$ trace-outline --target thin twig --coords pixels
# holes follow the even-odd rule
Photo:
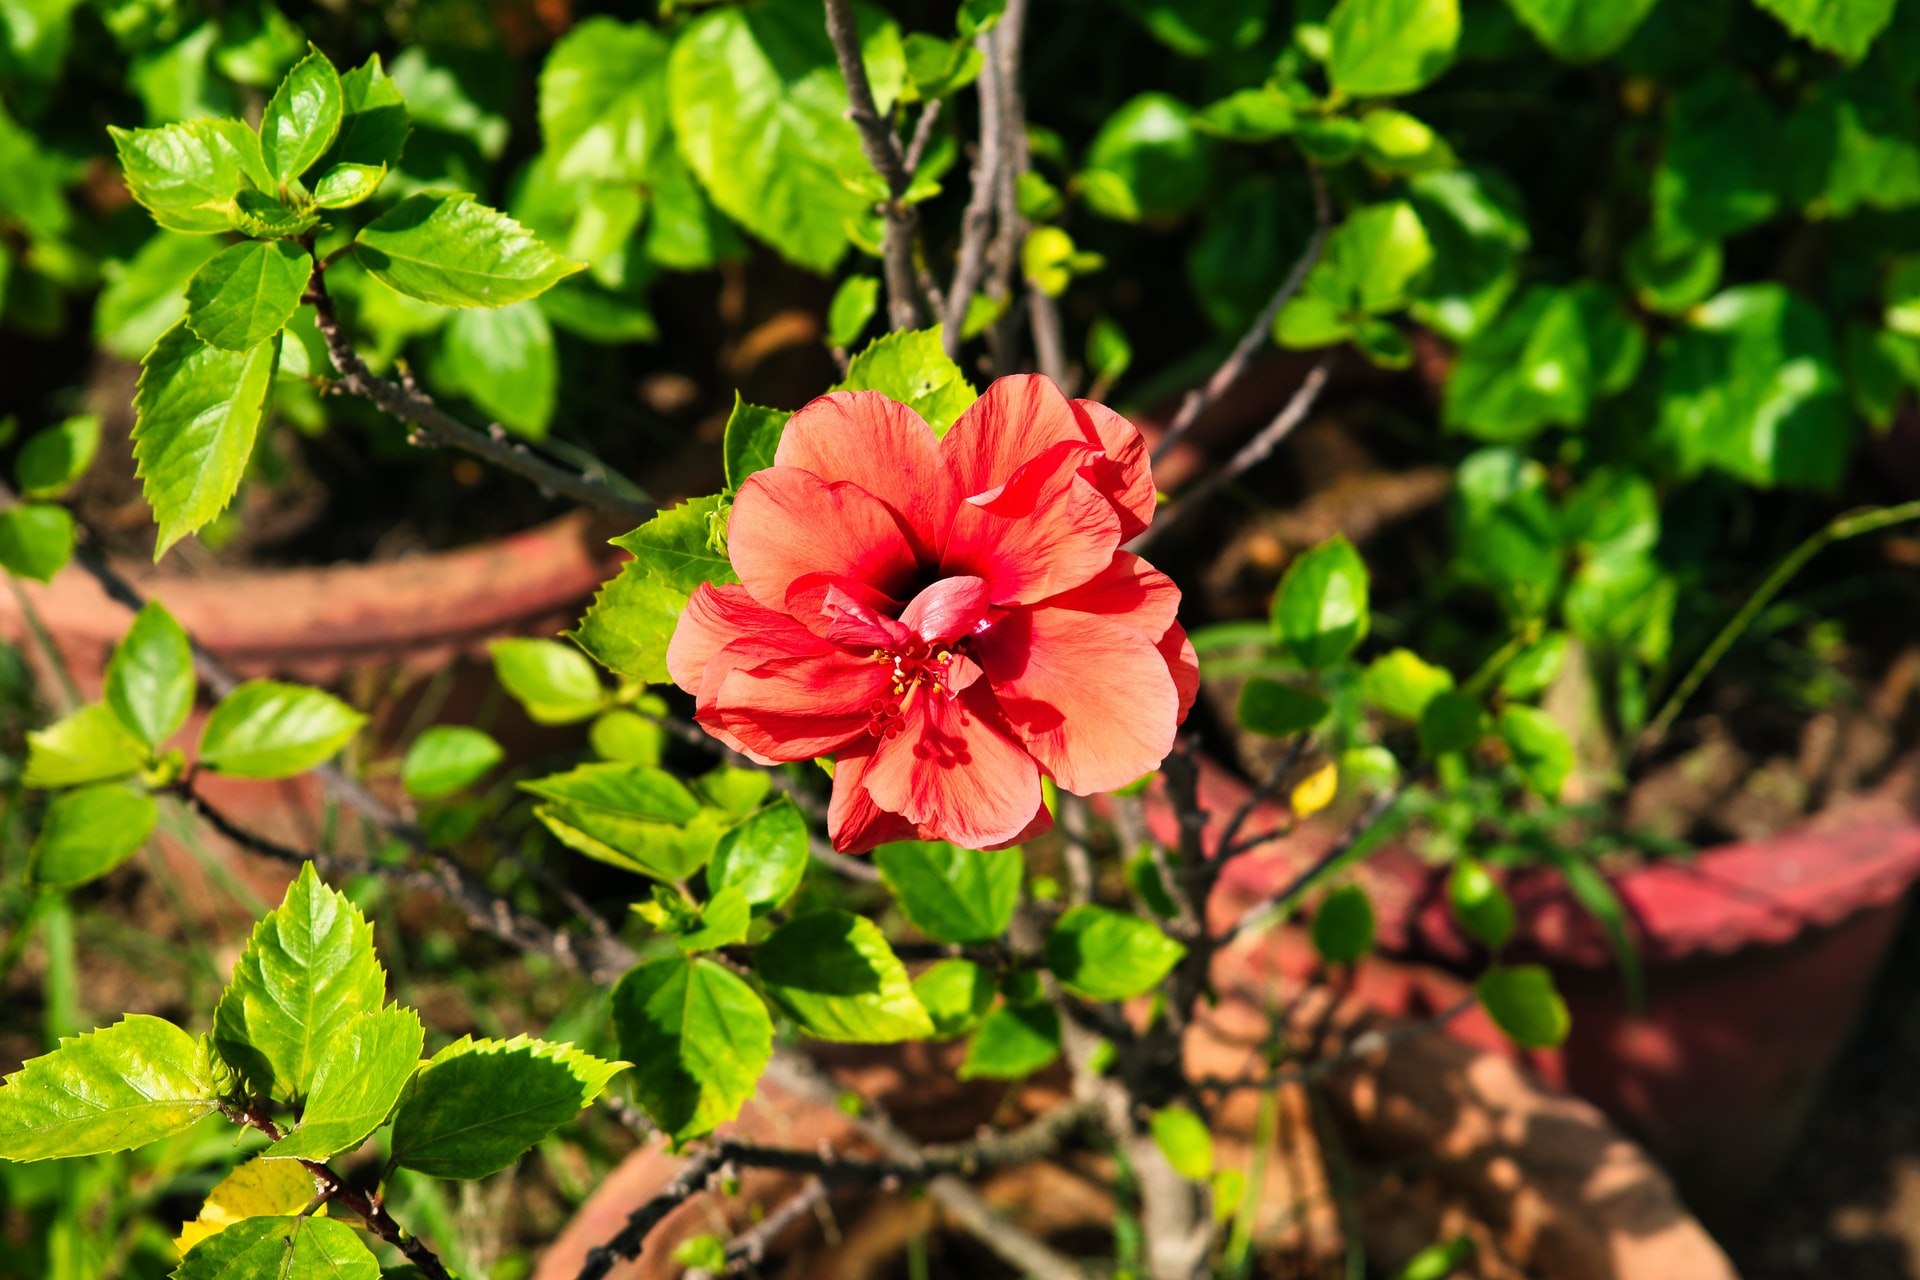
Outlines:
[[[1400,794],[1398,787],[1389,787],[1373,796],[1345,832],[1337,839],[1310,865],[1285,886],[1247,909],[1223,932],[1215,937],[1215,946],[1223,946],[1273,913],[1289,906],[1324,874],[1345,857],[1388,811]]]
[[[1401,1043],[1439,1030],[1477,1004],[1477,995],[1469,995],[1433,1016],[1384,1031],[1370,1030],[1356,1037],[1339,1051],[1291,1070],[1240,1077],[1200,1077],[1192,1082],[1195,1090],[1225,1093],[1246,1090],[1267,1090],[1291,1084],[1306,1084],[1320,1080],[1357,1061],[1376,1056]]]
[[[913,135],[904,157],[904,167],[910,181],[917,174],[933,135],[933,131],[942,111],[942,99],[936,98],[928,101],[917,119]]]
[[[1318,167],[1310,164],[1308,168],[1317,223],[1304,249],[1257,318],[1206,383],[1189,391],[1168,431],[1151,453],[1152,461],[1158,462],[1183,438],[1201,414],[1240,379],[1253,355],[1264,345],[1278,315],[1303,285],[1321,253],[1331,225],[1330,203],[1325,183]]]
[[[921,318],[912,251],[918,223],[917,211],[904,200],[911,178],[896,136],[878,111],[862,56],[861,43],[850,0],[825,0],[826,29],[832,42],[849,101],[847,115],[858,130],[867,159],[886,185],[889,197],[880,205],[885,223],[883,266],[887,289],[890,328],[898,330],[920,328]]]
[[[508,441],[503,432],[481,432],[451,417],[423,393],[373,374],[343,333],[322,273],[316,271],[303,301],[314,305],[317,325],[340,377],[339,386],[368,400],[389,415],[414,427],[410,439],[415,443],[462,450],[531,481],[545,491],[569,499],[635,526],[648,520],[658,511],[654,504],[628,498],[597,479],[560,466]]]
[[[1207,475],[1127,545],[1127,549],[1137,554],[1142,552],[1181,519],[1189,511],[1197,509],[1219,488],[1264,460],[1304,419],[1326,384],[1334,357],[1330,351],[1316,363],[1276,417],[1239,451],[1227,465]]]
[[[827,1195],[830,1188],[821,1178],[815,1177],[808,1180],[799,1192],[790,1197],[753,1227],[728,1242],[725,1251],[727,1262],[725,1274],[732,1275],[747,1274],[763,1262],[768,1246],[797,1221],[814,1211]]]
[[[1002,195],[1002,218],[1013,226],[1012,242],[1008,246],[1009,265],[1016,260],[1027,229],[1017,210],[1017,180],[1032,167],[1026,131],[1024,95],[1020,75],[1027,0],[1009,0],[1000,21],[994,29],[1000,65],[999,84],[1002,125],[1009,162],[1003,166]],[[1070,377],[1060,316],[1055,299],[1030,283],[1027,289],[1028,315],[1035,346],[1035,362],[1040,372],[1070,392]]]
[[[943,345],[950,359],[959,359],[966,313],[987,269],[986,252],[993,229],[996,197],[1001,181],[1005,154],[999,85],[1000,67],[994,36],[990,30],[975,37],[975,48],[984,56],[977,89],[980,120],[979,144],[971,174],[971,190],[962,222],[961,240],[943,315]]]

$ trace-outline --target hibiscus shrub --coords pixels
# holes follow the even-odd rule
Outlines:
[[[480,793],[509,752],[476,727],[442,724],[411,736],[396,769],[370,762],[362,711],[316,687],[231,677],[159,603],[144,603],[107,663],[99,696],[28,735],[21,783],[46,795],[9,904],[8,972],[37,928],[48,952],[50,1048],[0,1085],[0,1162],[95,1158],[105,1182],[176,1179],[206,1195],[170,1250],[131,1232],[138,1268],[182,1277],[450,1275],[450,1215],[432,1184],[505,1170],[595,1102],[691,1156],[689,1170],[586,1262],[596,1277],[712,1175],[760,1163],[840,1180],[931,1179],[1096,1130],[1126,1168],[1114,1248],[1127,1274],[1244,1273],[1253,1212],[1197,1115],[1246,1082],[1192,1079],[1181,1056],[1226,944],[1305,905],[1324,974],[1370,953],[1376,921],[1353,864],[1415,813],[1438,834],[1455,918],[1486,950],[1475,998],[1517,1044],[1556,1046],[1569,1022],[1546,969],[1506,961],[1516,909],[1475,851],[1491,821],[1552,823],[1576,750],[1541,700],[1563,669],[1587,675],[1620,742],[1670,722],[1675,629],[1719,602],[1681,572],[1661,498],[1705,545],[1762,489],[1836,487],[1866,424],[1885,428],[1920,375],[1912,228],[1879,215],[1920,203],[1920,140],[1911,101],[1920,5],[1380,0],[1083,3],[1029,15],[1024,0],[970,0],[914,22],[844,0],[761,0],[662,7],[657,21],[586,17],[552,44],[537,80],[538,147],[507,148],[506,93],[476,98],[445,5],[358,15],[408,46],[387,61],[330,19],[339,65],[277,9],[95,3],[0,23],[0,251],[8,325],[42,331],[113,262],[93,320],[106,349],[141,361],[132,449],[162,555],[225,518],[274,415],[320,433],[347,397],[404,424],[416,444],[463,451],[622,522],[626,561],[566,635],[496,641],[498,683],[538,724],[588,726],[572,767]],[[1164,506],[1142,431],[1103,401],[1134,361],[1109,260],[1136,265],[1164,303],[1169,245],[1185,267],[1170,327],[1222,335],[1172,382],[1203,380],[1158,440],[1166,448],[1271,344],[1435,370],[1456,491],[1443,624],[1373,647],[1369,568],[1339,536],[1294,556],[1262,622],[1200,639],[1257,648],[1237,727],[1285,743],[1255,794],[1285,815],[1277,827],[1204,807],[1187,722],[1202,676],[1174,580],[1140,554],[1241,476],[1305,416],[1334,366],[1322,358],[1264,433]],[[839,282],[823,321],[842,380],[803,405],[736,404],[723,432],[724,488],[662,507],[551,429],[563,365],[658,337],[648,293],[662,275],[739,261],[748,244]],[[253,854],[302,866],[190,1030],[146,1014],[77,1036],[71,902],[148,842],[166,801]],[[717,1137],[772,1071],[805,1081],[803,1042],[947,1042],[961,1078],[1018,1081],[1066,1060],[1083,1108],[1004,1145],[921,1152],[857,1098],[846,1102],[885,1161],[759,1148]],[[362,898],[386,883],[434,892],[580,1000],[562,1035],[461,1038],[429,1055],[421,1016],[389,1000]],[[68,565],[137,602],[65,500],[99,450],[99,422],[77,416],[29,436],[0,525],[0,565],[43,583]],[[352,839],[296,848],[227,812],[227,784],[305,777],[365,820]],[[1326,851],[1236,918],[1217,918],[1221,869],[1313,821]],[[84,229],[61,194],[109,144],[141,225]],[[1488,89],[1535,94],[1581,122],[1541,139],[1468,103]],[[57,108],[91,74],[122,75],[108,135]],[[1771,278],[1842,218],[1818,298]],[[765,1242],[696,1238],[680,1260],[711,1272],[744,1270]],[[1167,64],[1150,91],[1099,99],[1087,66]],[[1035,1273],[1061,1265],[1046,1246],[976,1222],[988,1246]],[[1627,936],[1605,881],[1569,857],[1584,903]],[[589,864],[553,857],[555,844],[618,870],[610,924]],[[1896,507],[1820,533],[1847,537],[1920,512]],[[191,744],[180,738],[203,686],[215,699]]]

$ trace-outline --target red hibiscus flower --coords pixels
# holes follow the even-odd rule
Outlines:
[[[1198,689],[1196,656],[1175,616],[1180,593],[1167,577],[1119,547],[1149,522],[1156,502],[1144,443],[1133,426],[1099,403],[1068,400],[1048,378],[1028,375],[996,380],[942,439],[911,409],[875,392],[840,392],[817,399],[790,418],[772,465],[741,485],[729,524],[729,550],[740,584],[700,587],[680,619],[666,659],[675,683],[697,697],[697,720],[719,739],[763,763],[831,756],[836,763],[828,829],[836,849],[855,853],[898,838],[944,839],[969,848],[1005,847],[1047,829],[1041,774],[1076,794],[1113,790],[1160,764]]]

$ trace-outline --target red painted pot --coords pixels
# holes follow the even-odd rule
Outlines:
[[[1527,1054],[1541,1077],[1592,1100],[1651,1149],[1699,1201],[1729,1203],[1757,1189],[1788,1155],[1830,1066],[1844,1046],[1906,910],[1906,889],[1920,873],[1920,827],[1912,803],[1915,778],[1905,769],[1879,791],[1843,802],[1776,838],[1709,848],[1689,859],[1654,862],[1613,877],[1645,967],[1646,1009],[1634,1017],[1604,933],[1551,871],[1525,871],[1508,879],[1521,924],[1508,958],[1541,962],[1552,969],[1573,1015],[1572,1033],[1561,1050]],[[1478,965],[1476,947],[1454,926],[1445,901],[1444,870],[1391,847],[1370,858],[1358,872],[1373,895],[1383,951],[1469,973]],[[1295,836],[1238,859],[1221,880],[1210,914],[1223,922],[1292,881],[1328,844],[1339,828],[1310,822]],[[1210,763],[1203,768],[1201,794],[1214,830],[1248,793],[1244,784]],[[1479,1010],[1452,1023],[1453,1034],[1471,1043],[1515,1053]],[[1173,836],[1171,810],[1157,801],[1148,815],[1162,839]],[[1245,828],[1257,831],[1285,815],[1271,805]]]

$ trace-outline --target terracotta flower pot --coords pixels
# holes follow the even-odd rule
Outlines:
[[[1342,1066],[1320,1084],[1350,1158],[1381,1167],[1362,1203],[1363,1242],[1372,1265],[1389,1274],[1434,1240],[1466,1231],[1482,1254],[1465,1276],[1551,1275],[1557,1280],[1736,1280],[1723,1254],[1684,1208],[1659,1168],[1590,1105],[1532,1083],[1505,1057],[1431,1033],[1396,1039],[1383,1052]],[[875,1280],[898,1273],[909,1240],[942,1229],[942,1215],[930,1201],[870,1187],[836,1192],[824,1220],[807,1214],[775,1239],[763,1273],[815,1280]],[[1284,1274],[1345,1274],[1345,1247],[1306,1097],[1292,1084],[1281,1088],[1282,1138],[1269,1163],[1257,1217],[1260,1247],[1306,1268]],[[1001,1086],[955,1082],[953,1046],[825,1050],[820,1057],[842,1084],[881,1102],[900,1126],[924,1140],[961,1138],[994,1115]],[[1069,1256],[1110,1256],[1112,1162],[1083,1149],[1062,1158],[984,1173],[976,1189],[998,1214]],[[1187,1068],[1193,1076],[1245,1076],[1271,1040],[1273,991],[1312,949],[1296,930],[1282,929],[1244,941],[1215,968],[1223,1000],[1204,1016],[1187,1042]],[[1396,1002],[1411,1009],[1453,1004],[1463,989],[1458,981],[1433,969],[1382,962],[1367,968],[1360,988],[1337,1002],[1327,995],[1291,1005],[1290,1033],[1309,1027],[1327,1049],[1393,1025],[1371,1007]],[[662,1221],[637,1260],[616,1265],[610,1280],[667,1280],[683,1273],[671,1254],[689,1236],[710,1232],[731,1238],[799,1190],[799,1177],[745,1170],[738,1195],[696,1195]],[[533,1280],[572,1280],[588,1253],[675,1176],[683,1163],[656,1143],[635,1153],[598,1187],[542,1258]],[[765,1083],[729,1133],[748,1141],[852,1154],[862,1149],[853,1125],[838,1110]],[[1219,1167],[1247,1168],[1257,1100],[1253,1090],[1235,1094],[1215,1118]],[[1058,1069],[1020,1087],[998,1110],[1006,1123],[1064,1101]],[[964,1241],[949,1229],[948,1275],[978,1273]],[[1390,1167],[1426,1172],[1402,1179]]]
[[[1561,1050],[1527,1054],[1541,1078],[1590,1099],[1649,1147],[1701,1204],[1728,1204],[1757,1189],[1787,1156],[1832,1062],[1844,1046],[1906,909],[1905,891],[1920,872],[1920,826],[1911,803],[1913,773],[1902,769],[1878,792],[1840,802],[1809,822],[1772,839],[1718,846],[1688,858],[1650,862],[1613,878],[1644,964],[1646,1005],[1636,1018],[1604,932],[1551,871],[1524,871],[1508,880],[1521,923],[1509,957],[1551,967],[1572,1013],[1572,1033]],[[1360,872],[1372,894],[1384,951],[1469,971],[1478,950],[1453,924],[1445,897],[1445,871],[1391,847],[1365,861]],[[1294,837],[1238,859],[1222,878],[1214,911],[1236,911],[1282,888],[1332,840],[1337,828],[1313,822]],[[1217,824],[1248,794],[1244,784],[1210,763],[1202,773],[1202,801]],[[1456,1038],[1482,1047],[1516,1053],[1478,1009],[1451,1025]],[[1149,815],[1163,839],[1172,835],[1172,813],[1156,802]],[[1247,827],[1256,831],[1285,816],[1276,805]]]

